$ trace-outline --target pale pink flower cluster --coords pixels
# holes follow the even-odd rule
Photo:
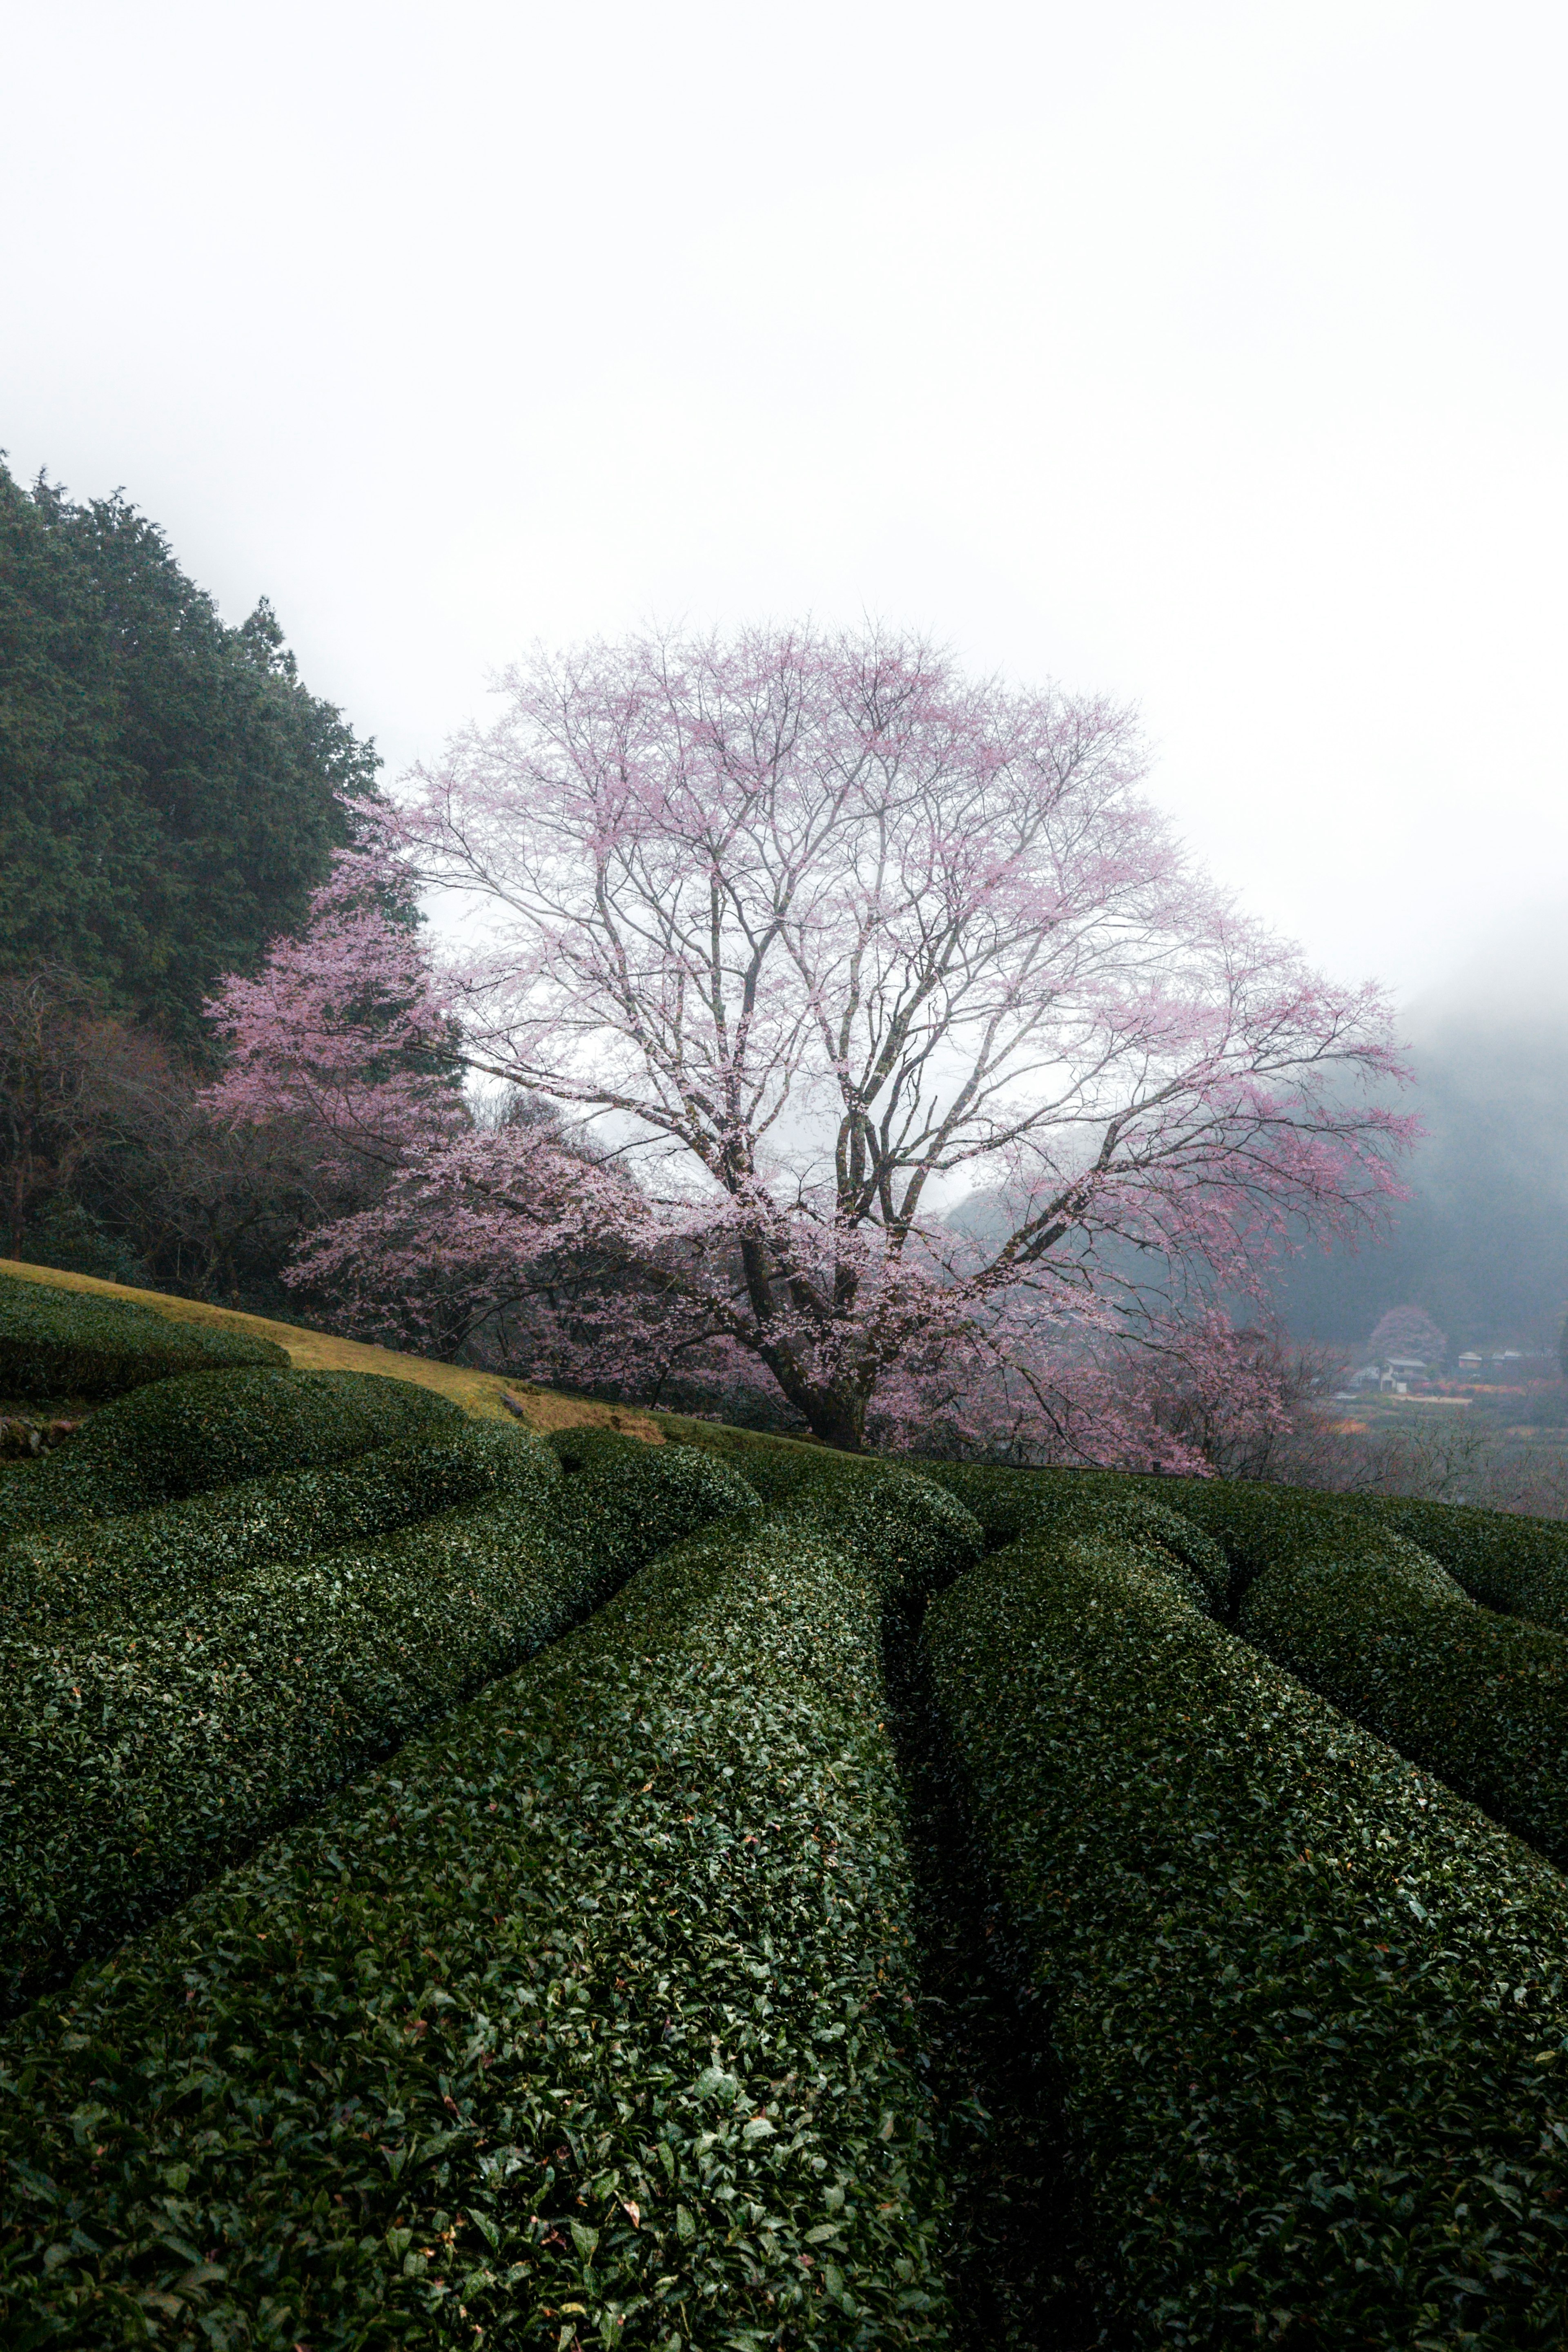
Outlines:
[[[499,723],[460,738],[384,838],[342,861],[299,940],[277,943],[258,979],[228,982],[216,1013],[234,1055],[218,1099],[236,1119],[308,1110],[336,1150],[383,1157],[389,1181],[379,1205],[314,1238],[300,1270],[358,1298],[529,1301],[530,1329],[586,1382],[716,1353],[747,1366],[822,1436],[849,1444],[929,1406],[929,1382],[965,1360],[998,1368],[977,1393],[1022,1398],[1082,1455],[1133,1441],[1122,1363],[1134,1336],[1159,1354],[1185,1333],[1197,1380],[1241,1379],[1218,1295],[1251,1292],[1280,1249],[1368,1227],[1396,1192],[1392,1160],[1410,1129],[1385,1099],[1401,1073],[1381,992],[1333,986],[1228,905],[1191,866],[1137,790],[1141,765],[1129,717],[1102,703],[972,681],[916,642],[763,630],[727,640],[643,639],[536,661],[507,675]],[[409,872],[470,898],[484,920],[485,954],[438,973],[405,919]],[[564,1119],[480,1129],[449,1076],[456,1062],[558,1106]]]

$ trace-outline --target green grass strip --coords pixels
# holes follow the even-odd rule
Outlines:
[[[1568,2326],[1568,1888],[1546,1864],[1196,1608],[1178,1580],[1106,1544],[1045,1538],[995,1556],[932,1605],[925,1633],[943,1720],[968,1782],[988,1866],[1039,1991],[1088,2196],[1107,2329],[1127,2347],[1391,2346],[1501,2352],[1560,2344]]]
[[[10,2006],[169,1909],[273,1829],[314,1805],[390,1748],[559,1634],[657,1551],[711,1519],[759,1507],[735,1473],[683,1448],[643,1449],[608,1482],[601,1473],[564,1479],[549,1450],[520,1433],[497,1433],[508,1465],[487,1501],[406,1528],[365,1551],[339,1551],[298,1566],[265,1568],[176,1617],[87,1641],[0,1640],[0,1994]]]
[[[975,1556],[977,1531],[946,1499],[909,1480],[764,1526],[715,1530],[653,1566],[582,1628],[223,1879],[164,1927],[16,2022],[0,2043],[0,2142],[8,2164],[0,2310],[7,2344],[221,2344],[362,2352],[438,2345],[881,2347],[951,2340],[932,2250],[944,2214],[910,2032],[915,1980],[898,1785],[882,1717],[879,1619],[894,1580],[937,1581]]]

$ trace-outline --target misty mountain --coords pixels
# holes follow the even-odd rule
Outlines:
[[[1404,1172],[1413,1198],[1395,1213],[1388,1240],[1355,1250],[1309,1251],[1282,1268],[1277,1293],[1281,1314],[1295,1337],[1328,1342],[1363,1342],[1385,1311],[1398,1304],[1421,1307],[1448,1334],[1452,1350],[1490,1344],[1553,1349],[1568,1299],[1568,992],[1561,953],[1562,924],[1534,927],[1410,1009],[1406,1024],[1417,1084],[1406,1099],[1428,1129]]]

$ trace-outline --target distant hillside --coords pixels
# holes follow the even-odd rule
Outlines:
[[[1411,1010],[1408,1025],[1419,1082],[1414,1104],[1430,1131],[1407,1171],[1415,1197],[1396,1213],[1391,1241],[1356,1253],[1309,1254],[1285,1268],[1277,1288],[1281,1312],[1296,1337],[1329,1342],[1363,1343],[1385,1308],[1405,1303],[1423,1307],[1447,1333],[1454,1349],[1499,1343],[1553,1349],[1568,1297],[1568,1001],[1562,981],[1539,954],[1522,950],[1500,973],[1484,968]]]

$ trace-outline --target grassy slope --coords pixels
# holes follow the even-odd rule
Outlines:
[[[586,1399],[576,1398],[500,1376],[312,1331],[296,1326],[158,1292],[20,1262],[0,1259],[0,1273],[52,1286],[122,1300],[153,1310],[172,1321],[221,1326],[271,1340],[287,1349],[292,1365],[300,1370],[365,1371],[398,1378],[437,1390],[478,1418],[508,1419],[503,1391],[517,1398],[529,1425],[541,1432],[584,1424],[604,1425],[658,1444],[664,1442],[664,1433],[649,1414]]]

